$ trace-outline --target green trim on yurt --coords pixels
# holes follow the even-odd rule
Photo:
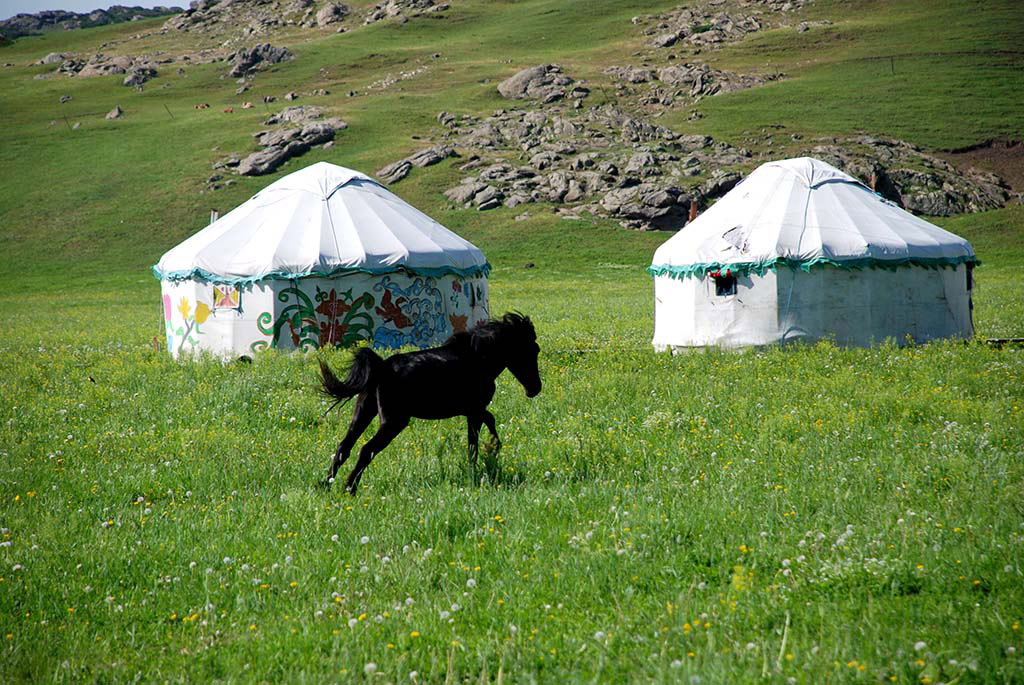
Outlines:
[[[245,285],[267,280],[291,280],[314,277],[321,278],[332,278],[348,274],[361,273],[376,275],[405,271],[411,275],[436,278],[451,275],[467,278],[486,277],[492,268],[488,261],[483,264],[462,268],[446,266],[442,267],[410,267],[402,265],[391,267],[372,268],[354,267],[340,267],[327,271],[316,271],[294,272],[276,271],[258,275],[232,278],[216,274],[200,268],[185,270],[164,272],[154,265],[152,270],[157,279],[171,281],[201,280],[216,284],[237,285]]]
[[[868,268],[880,268],[895,270],[899,268],[916,266],[935,269],[966,264],[977,266],[982,263],[973,254],[955,257],[907,257],[887,260],[870,257],[841,260],[819,257],[807,260],[792,259],[780,257],[758,262],[721,263],[713,262],[674,266],[670,265],[652,265],[646,268],[653,277],[666,276],[670,278],[682,279],[690,276],[702,278],[708,274],[727,270],[737,276],[745,276],[752,273],[762,277],[768,270],[775,271],[779,266],[809,272],[812,268],[830,266],[850,270],[858,270]]]

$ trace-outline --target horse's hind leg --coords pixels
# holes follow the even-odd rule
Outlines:
[[[493,447],[491,448],[495,454],[501,447],[501,443],[496,430],[496,425],[494,416],[489,411],[485,409],[482,414],[482,418],[484,425],[486,425],[493,438]]]
[[[355,495],[362,473],[372,460],[375,455],[383,450],[409,423],[409,417],[393,418],[386,418],[382,417],[379,429],[361,449],[356,465],[348,478],[346,487],[349,492]]]
[[[358,397],[348,431],[339,445],[335,453],[324,484],[329,485],[336,476],[337,472],[347,459],[357,440],[370,424],[377,413],[377,407],[376,392],[365,392]]]

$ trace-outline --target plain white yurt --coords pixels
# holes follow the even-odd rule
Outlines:
[[[655,278],[655,329],[653,343],[658,350],[713,346],[736,347],[828,339],[842,345],[869,346],[891,338],[900,343],[952,337],[969,338],[973,333],[971,311],[972,269],[978,262],[969,242],[899,208],[853,178],[826,163],[807,157],[766,163],[657,250],[649,270]]]
[[[454,332],[466,329],[488,318],[487,261],[479,249],[394,195],[373,179],[351,169],[320,162],[277,180],[252,198],[167,252],[153,269],[162,286],[164,320],[168,350],[174,355],[204,351],[225,356],[244,356],[265,348],[306,349],[368,340],[380,348],[438,345]]]

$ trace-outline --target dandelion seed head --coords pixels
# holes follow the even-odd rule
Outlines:
[[[369,543],[370,539],[368,536],[362,536],[359,542],[364,545]]]

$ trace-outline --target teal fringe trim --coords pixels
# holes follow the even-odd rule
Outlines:
[[[653,277],[666,276],[679,279],[691,276],[701,278],[709,273],[728,270],[737,276],[745,276],[752,273],[762,277],[769,270],[776,271],[780,266],[809,272],[812,268],[830,266],[849,270],[869,268],[880,268],[895,270],[902,267],[917,266],[934,269],[967,264],[978,266],[982,262],[973,255],[956,257],[916,258],[911,257],[888,260],[873,258],[862,258],[846,260],[835,260],[823,257],[806,260],[799,260],[787,258],[776,258],[759,262],[723,263],[712,262],[678,266],[662,265],[652,265],[646,269]]]
[[[317,271],[303,272],[291,272],[277,271],[257,276],[234,278],[225,277],[197,268],[192,270],[163,272],[155,264],[151,270],[158,279],[170,281],[201,280],[217,284],[244,285],[266,280],[292,280],[306,278],[330,278],[353,273],[364,273],[374,275],[380,275],[404,271],[412,275],[435,278],[450,275],[455,275],[467,278],[487,277],[492,268],[488,261],[483,264],[463,269],[452,267],[422,268],[412,268],[400,265],[393,267],[384,267],[375,269],[365,268],[342,267],[326,272]]]

